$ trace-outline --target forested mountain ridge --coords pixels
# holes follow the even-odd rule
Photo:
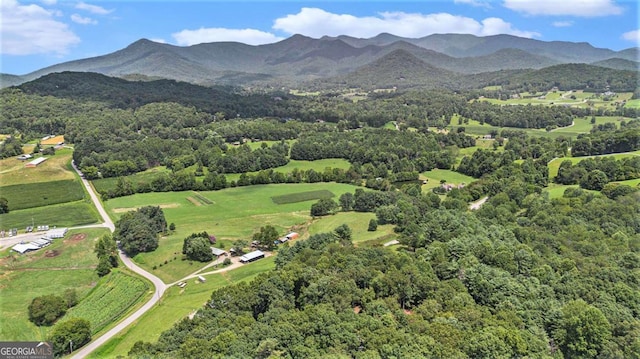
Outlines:
[[[29,81],[52,72],[74,71],[93,72],[122,77],[134,75],[177,80],[208,85],[215,84],[278,86],[294,86],[300,82],[346,74],[372,63],[401,48],[429,65],[449,71],[468,74],[514,69],[537,69],[556,64],[573,62],[588,63],[613,59],[637,61],[637,49],[629,49],[617,52],[611,50],[595,48],[585,43],[547,42],[502,35],[483,37],[468,35],[433,35],[418,39],[403,38],[385,34],[371,39],[358,39],[342,36],[335,38],[325,37],[318,39],[297,35],[273,44],[254,46],[233,42],[206,43],[185,47],[157,43],[144,39],[135,42],[123,49],[105,55],[62,63],[20,76],[2,75],[2,87]],[[608,66],[609,62],[604,61],[600,65]],[[616,68],[621,65],[613,63]]]

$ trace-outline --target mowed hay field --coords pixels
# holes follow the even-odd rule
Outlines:
[[[231,188],[219,191],[193,192],[193,191],[139,194],[109,200],[104,204],[113,219],[117,220],[124,212],[148,205],[163,207],[167,223],[175,223],[176,231],[160,239],[159,247],[155,252],[138,254],[134,259],[138,264],[168,282],[177,280],[195,271],[204,264],[182,260],[182,247],[184,238],[192,233],[206,231],[220,240],[250,239],[263,226],[268,224],[274,226],[282,235],[293,228],[305,227],[311,219],[310,206],[318,200],[313,199],[305,201],[277,204],[272,200],[281,196],[320,191],[332,192],[336,201],[342,193],[355,192],[356,186],[336,183],[320,183],[308,184],[273,184]],[[189,199],[199,198],[196,194],[209,200],[211,204],[200,201],[190,201]]]
[[[378,226],[376,231],[368,231],[368,227],[370,219],[376,219],[375,213],[351,212],[340,212],[333,215],[324,216],[315,218],[309,228],[309,235],[332,232],[337,227],[343,224],[348,225],[352,231],[352,242],[357,246],[370,246],[381,245],[386,242],[397,239],[398,235],[392,230],[396,225],[387,224]]]
[[[51,245],[40,250],[21,255],[6,250],[0,253],[0,317],[0,340],[11,341],[22,341],[45,340],[51,327],[37,327],[28,320],[28,307],[32,299],[38,296],[50,294],[61,295],[67,289],[76,289],[79,300],[83,298],[95,285],[98,280],[95,270],[97,259],[93,251],[95,239],[109,233],[106,229],[70,230],[64,239],[55,239]]]
[[[34,183],[55,181],[62,180],[73,180],[75,176],[70,164],[71,162],[72,150],[68,149],[63,149],[56,152],[55,156],[44,156],[48,159],[43,163],[34,168],[28,168],[24,165],[31,160],[21,161],[13,157],[0,160],[0,186],[5,186],[29,183]]]

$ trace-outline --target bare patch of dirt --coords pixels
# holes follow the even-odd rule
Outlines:
[[[76,242],[84,240],[87,236],[87,234],[85,233],[79,233],[75,234],[68,239],[68,241],[72,242]]]
[[[114,208],[113,211],[115,213],[123,213],[136,210],[141,207],[130,207],[128,208],[124,207],[125,208],[121,207],[117,208]],[[167,208],[175,208],[180,207],[180,203],[171,203],[167,204],[160,204],[159,207],[164,209]]]
[[[48,258],[52,258],[57,256],[60,255],[60,251],[56,250],[46,250],[44,256],[44,257]]]

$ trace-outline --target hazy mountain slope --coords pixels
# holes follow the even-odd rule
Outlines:
[[[561,63],[572,62],[590,63],[615,58],[632,61],[637,58],[638,52],[636,48],[616,52],[606,49],[598,49],[586,43],[548,42],[505,35],[482,37],[457,34],[432,35],[418,39],[404,38],[384,33],[369,39],[360,39],[348,36],[312,38],[297,34],[277,43],[255,46],[234,42],[216,42],[183,47],[158,43],[143,39],[135,42],[123,49],[105,55],[62,63],[21,76],[2,75],[2,83],[4,87],[28,81],[50,73],[68,71],[101,73],[106,75],[132,78],[165,78],[205,85],[222,84],[246,86],[295,86],[310,80],[335,77],[353,72],[364,66],[372,64],[399,49],[410,54],[424,63],[439,69],[457,73],[472,74],[517,69],[537,69]],[[599,65],[628,69],[629,63],[607,61]],[[382,76],[377,83],[383,86],[388,78]]]
[[[640,62],[634,61],[618,58],[611,58],[601,61],[593,62],[592,65],[610,68],[612,69],[632,71],[640,71]]]

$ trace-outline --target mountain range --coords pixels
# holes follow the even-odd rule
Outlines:
[[[275,86],[319,86],[344,82],[358,85],[385,86],[416,82],[415,78],[421,79],[417,84],[426,86],[445,80],[456,83],[455,76],[480,74],[506,70],[539,69],[559,64],[581,63],[621,70],[639,71],[639,48],[631,48],[620,51],[594,47],[587,43],[553,41],[549,42],[506,35],[480,37],[472,35],[450,34],[439,34],[418,38],[406,38],[384,33],[372,38],[364,39],[346,36],[314,38],[296,35],[276,43],[255,46],[234,42],[215,42],[182,47],[141,39],[120,50],[105,55],[61,63],[23,75],[2,74],[2,87],[17,85],[51,73],[68,71],[81,72],[95,72],[110,76],[132,79],[170,79],[204,85]],[[414,79],[406,82],[408,76]]]

